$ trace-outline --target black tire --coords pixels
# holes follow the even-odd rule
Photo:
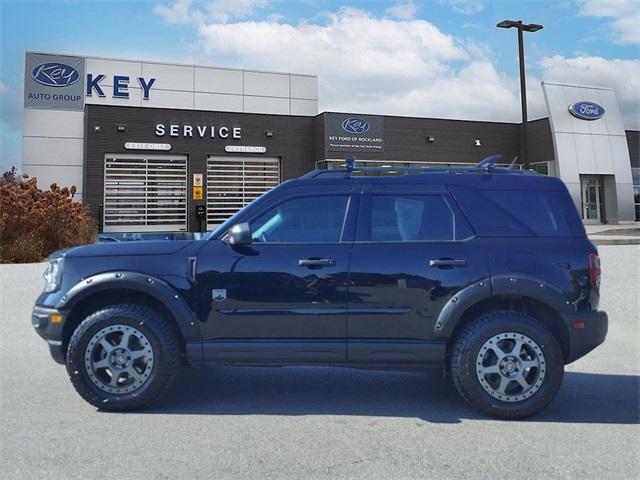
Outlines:
[[[450,372],[456,389],[471,407],[489,416],[504,419],[517,419],[531,416],[546,407],[555,397],[562,382],[564,371],[564,358],[558,341],[548,329],[529,315],[513,311],[495,311],[483,315],[464,327],[454,340],[450,353]],[[516,396],[511,396],[512,401],[502,401],[488,393],[481,383],[476,367],[479,357],[480,350],[485,348],[487,342],[506,331],[527,336],[539,346],[543,354],[542,370],[530,372],[537,375],[541,371],[543,375],[537,390],[528,397],[515,401]]]
[[[103,410],[114,411],[124,411],[136,409],[149,404],[163,396],[175,379],[181,361],[179,340],[175,331],[159,313],[148,307],[136,304],[118,304],[105,307],[93,313],[83,320],[71,337],[67,351],[66,360],[67,370],[74,388],[87,402]],[[151,348],[153,364],[149,365],[146,380],[140,386],[129,392],[110,393],[97,386],[97,372],[87,365],[89,355],[87,347],[97,333],[116,325],[132,327],[144,335],[148,342],[147,348]]]

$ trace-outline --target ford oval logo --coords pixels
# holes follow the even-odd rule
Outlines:
[[[573,103],[573,104],[569,106],[569,110],[571,114],[578,118],[586,120],[595,120],[600,118],[605,114],[605,109],[597,103],[593,102],[583,101]]]
[[[33,68],[31,73],[34,80],[43,85],[53,87],[63,87],[71,85],[75,83],[79,80],[79,72],[74,68],[65,64],[54,62],[52,63],[45,63],[38,65]]]
[[[342,126],[343,130],[349,133],[358,135],[359,134],[363,134],[369,130],[369,125],[367,121],[363,119],[355,118],[348,118],[342,122]]]

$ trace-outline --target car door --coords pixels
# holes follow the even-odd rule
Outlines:
[[[434,338],[434,325],[443,306],[464,287],[489,276],[486,254],[456,203],[442,185],[415,185],[369,186],[362,197],[356,239],[351,256],[348,329],[348,359],[350,363],[419,364],[436,363],[443,360],[445,345]]]
[[[198,253],[196,289],[204,309],[200,314],[202,322],[203,350],[205,360],[244,362],[344,362],[346,358],[346,309],[349,256],[354,234],[353,227],[358,206],[358,195],[353,186],[327,186],[316,192],[311,187],[287,189],[276,195],[242,220],[250,224],[253,240],[251,245],[234,247],[213,239]]]

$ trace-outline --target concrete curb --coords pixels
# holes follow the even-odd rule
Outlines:
[[[640,238],[604,238],[600,237],[598,238],[589,238],[595,245],[640,245]]]

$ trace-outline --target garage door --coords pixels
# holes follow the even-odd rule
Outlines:
[[[103,216],[103,231],[108,232],[185,231],[187,227],[187,156],[119,154],[105,156]]]
[[[233,157],[209,157],[207,161],[207,216],[208,230],[220,224],[243,207],[280,183],[280,162],[278,158]]]

